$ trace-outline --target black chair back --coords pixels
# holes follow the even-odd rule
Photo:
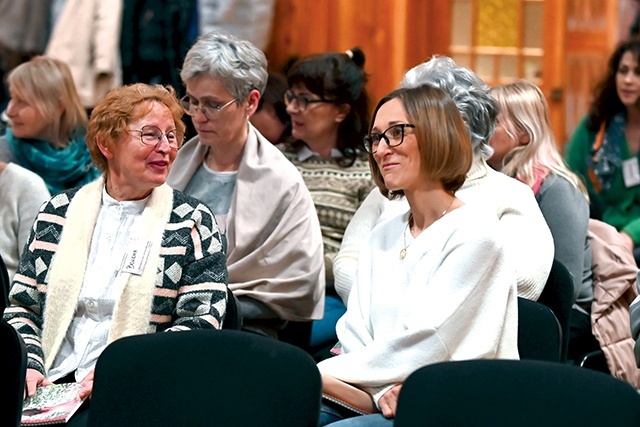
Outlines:
[[[286,426],[317,427],[321,398],[321,383],[320,374],[311,356],[297,347],[255,334],[229,330],[196,330],[192,331],[158,333],[122,338],[110,344],[99,358],[96,366],[89,418],[89,427],[135,426],[147,426],[161,427],[217,425],[228,427],[263,426]]]
[[[241,330],[243,321],[242,315],[240,311],[240,306],[236,298],[231,289],[227,288],[227,303],[225,317],[222,325],[222,329],[237,330]]]
[[[592,427],[612,426],[623,427],[640,425],[640,396],[633,387],[623,381],[599,372],[562,363],[522,360],[471,360],[435,364],[421,368],[408,377],[400,391],[394,427],[438,426],[443,427],[465,426],[484,427],[507,426],[530,427],[564,427],[569,426]]]
[[[3,367],[0,371],[0,385],[3,391],[3,409],[0,413],[0,425],[5,426],[20,426],[25,386],[25,378],[27,366],[27,352],[25,344],[19,333],[4,319],[0,317],[0,347],[2,350]]]
[[[554,259],[549,277],[538,301],[550,308],[555,315],[560,325],[562,332],[561,360],[566,362],[570,334],[569,330],[570,326],[570,318],[573,302],[573,295],[574,289],[572,276],[561,262]]]
[[[0,298],[0,314],[4,313],[4,311],[9,304],[9,299],[8,297],[11,285],[10,280],[6,266],[1,256],[0,257],[0,284],[2,295]]]
[[[553,312],[546,306],[538,302],[533,301],[518,297],[518,346],[519,354],[521,359],[550,361],[559,362],[561,358],[562,332],[559,324]]]

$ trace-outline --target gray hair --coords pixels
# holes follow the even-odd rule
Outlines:
[[[416,66],[407,72],[400,83],[400,87],[414,87],[426,84],[430,84],[439,88],[449,94],[459,109],[469,132],[474,154],[486,160],[494,153],[489,144],[489,140],[495,129],[499,109],[496,100],[491,96],[489,88],[483,80],[472,71],[456,64],[451,58],[444,56],[434,56],[432,59]]]
[[[250,42],[238,39],[232,35],[216,32],[210,32],[199,37],[197,41],[190,49],[186,55],[180,75],[184,83],[203,74],[217,78],[228,92],[237,99],[244,100],[251,90],[256,89],[262,94],[265,89],[268,77],[266,55]]]

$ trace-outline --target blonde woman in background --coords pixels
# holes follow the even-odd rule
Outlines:
[[[40,56],[18,66],[9,74],[8,83],[11,98],[6,111],[9,121],[9,125],[4,136],[0,138],[0,161],[15,163],[39,175],[45,182],[51,194],[83,185],[98,177],[99,173],[93,163],[85,142],[87,123],[87,114],[79,98],[69,69],[63,62]]]
[[[490,142],[494,152],[488,163],[493,167],[531,187],[553,236],[556,259],[566,267],[573,277],[574,303],[571,319],[571,333],[568,358],[572,359],[597,348],[597,343],[591,332],[590,311],[593,294],[591,271],[592,256],[587,235],[589,209],[587,192],[581,181],[565,164],[558,150],[550,125],[549,107],[540,88],[530,83],[521,81],[493,88],[491,92],[499,106],[498,124]]]

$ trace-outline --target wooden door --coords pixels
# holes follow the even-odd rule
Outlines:
[[[266,51],[271,70],[278,70],[293,56],[302,56],[329,51],[341,52],[359,45],[366,55],[365,71],[370,75],[367,87],[373,104],[397,86],[406,71],[436,53],[443,54],[447,52],[449,34],[441,30],[449,27],[449,1],[430,0],[277,0],[271,41]]]
[[[519,79],[524,79],[538,85],[546,96],[550,106],[552,125],[558,144],[562,147],[580,119],[587,111],[592,89],[606,68],[607,59],[619,36],[617,31],[618,5],[617,0],[451,0],[451,35],[449,53],[459,63],[473,69],[491,85],[503,84]]]

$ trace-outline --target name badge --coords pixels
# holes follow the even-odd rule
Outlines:
[[[622,162],[623,172],[624,181],[627,188],[635,186],[640,184],[640,169],[637,157],[633,157]]]
[[[142,275],[148,258],[151,246],[151,242],[146,242],[133,239],[129,241],[129,250],[125,253],[121,270],[124,273],[129,273],[135,275]]]

